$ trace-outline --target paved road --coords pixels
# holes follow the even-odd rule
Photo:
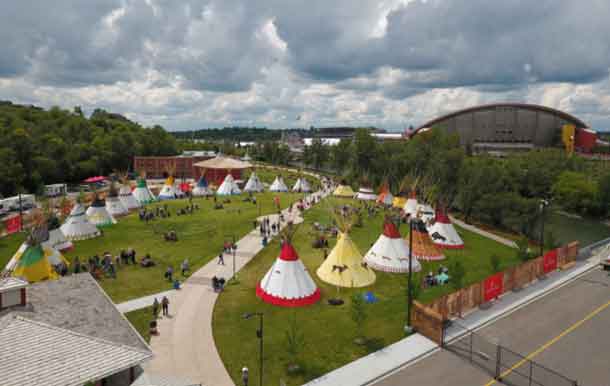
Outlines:
[[[503,345],[523,355],[531,354],[533,360],[578,381],[580,386],[610,386],[610,278],[606,272],[596,269],[573,282],[492,324],[476,332],[488,339],[498,341]],[[384,386],[396,385],[465,386],[490,385],[494,383],[488,373],[450,352],[443,350],[380,381],[375,385]]]

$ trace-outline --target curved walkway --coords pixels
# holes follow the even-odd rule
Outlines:
[[[474,226],[466,223],[450,215],[450,220],[455,224],[465,229],[478,234],[482,236],[493,240],[497,242],[512,248],[517,248],[517,244],[513,241],[484,230]]]
[[[161,375],[169,375],[188,378],[205,386],[235,386],[225,367],[216,348],[212,330],[212,318],[214,305],[218,296],[211,286],[211,280],[213,276],[223,277],[227,280],[233,276],[233,256],[227,254],[225,258],[226,265],[218,265],[215,258],[196,272],[185,281],[181,290],[172,292],[169,297],[170,303],[170,316],[159,319],[158,324],[160,335],[151,337],[150,345],[154,354],[154,359],[145,365],[146,373]],[[251,260],[263,248],[259,230],[255,229],[237,242],[238,247],[235,260],[236,273]],[[296,223],[303,222],[296,209],[290,215],[286,208],[283,212],[286,219],[291,219]],[[278,214],[266,216],[273,222],[277,222]],[[307,197],[323,197],[322,192],[317,192]],[[283,221],[282,226],[287,224]]]

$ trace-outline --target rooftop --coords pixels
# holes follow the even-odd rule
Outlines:
[[[253,166],[251,163],[232,158],[220,154],[215,157],[211,159],[199,162],[194,164],[194,166],[202,168],[211,169],[243,169],[250,168]]]

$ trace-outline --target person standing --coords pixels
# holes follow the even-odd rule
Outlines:
[[[248,386],[249,376],[249,371],[247,367],[243,367],[242,370],[242,378],[243,386]]]
[[[223,265],[225,265],[224,258],[224,256],[223,251],[221,251],[218,257],[218,264]]]
[[[166,295],[162,299],[162,308],[163,316],[168,316],[169,314],[169,300]]]
[[[187,258],[185,258],[181,265],[182,276],[185,276],[186,272],[187,272],[190,270],[189,263]]]
[[[159,302],[157,298],[155,296],[152,307],[153,312],[153,316],[156,320],[158,318],[159,304]]]

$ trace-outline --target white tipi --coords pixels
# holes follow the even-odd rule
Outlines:
[[[377,195],[374,193],[372,189],[367,187],[361,186],[358,191],[356,195],[356,199],[362,200],[365,201],[374,201],[377,199]]]
[[[85,211],[84,206],[77,202],[72,209],[69,216],[65,222],[60,228],[61,232],[67,239],[72,241],[83,240],[100,236],[101,232],[96,227],[88,221]]]
[[[112,225],[117,222],[111,214],[107,211],[105,201],[96,195],[96,196],[93,202],[86,212],[87,218],[89,222],[98,227],[102,227]]]
[[[254,171],[250,174],[250,176],[244,188],[245,193],[246,192],[250,192],[255,193],[262,192],[264,191],[264,187],[262,183]]]
[[[433,242],[439,247],[447,249],[460,249],[464,248],[464,244],[462,240],[445,211],[437,210],[434,223],[427,229]]]
[[[311,192],[311,188],[308,182],[305,178],[299,177],[296,182],[292,189],[293,192],[306,193],[307,193]]]
[[[126,180],[121,186],[119,190],[119,199],[123,205],[127,210],[132,210],[137,209],[141,207],[141,205],[132,193],[130,186],[128,181]]]
[[[320,300],[320,291],[311,277],[308,271],[290,242],[285,241],[283,245],[279,256],[260,282],[257,286],[256,291],[256,295],[264,301],[271,304],[284,307],[297,307],[310,305]]]
[[[273,183],[272,184],[269,189],[269,191],[274,192],[288,192],[288,189],[281,176],[277,176]]]
[[[60,228],[59,219],[55,215],[51,215],[47,221],[48,237],[45,241],[42,241],[41,245],[60,251],[64,251],[69,250],[73,248],[73,243],[65,237]]]
[[[132,193],[135,198],[141,205],[145,205],[155,201],[155,197],[148,187],[145,177],[139,177],[136,182],[136,187]]]
[[[213,194],[212,190],[209,187],[207,180],[206,180],[204,175],[202,175],[199,179],[195,187],[192,192],[193,196],[199,197],[204,196],[209,196]]]
[[[405,214],[409,215],[413,218],[416,217],[418,204],[415,190],[412,190],[403,208]]]
[[[174,177],[170,174],[167,178],[157,198],[160,200],[172,200],[177,198],[181,195],[176,188],[174,182]]]
[[[386,272],[403,273],[409,271],[409,249],[406,241],[401,236],[395,224],[387,220],[384,225],[383,232],[364,257],[365,262],[374,269]],[[421,270],[421,265],[413,255],[411,263],[413,272],[417,272]]]
[[[116,186],[112,184],[109,191],[105,201],[106,209],[111,216],[116,217],[123,216],[129,214],[128,210],[123,204],[119,198],[118,193]]]
[[[226,176],[222,183],[216,192],[217,195],[236,195],[241,193],[241,191],[237,185],[232,175],[230,173],[226,175]]]

